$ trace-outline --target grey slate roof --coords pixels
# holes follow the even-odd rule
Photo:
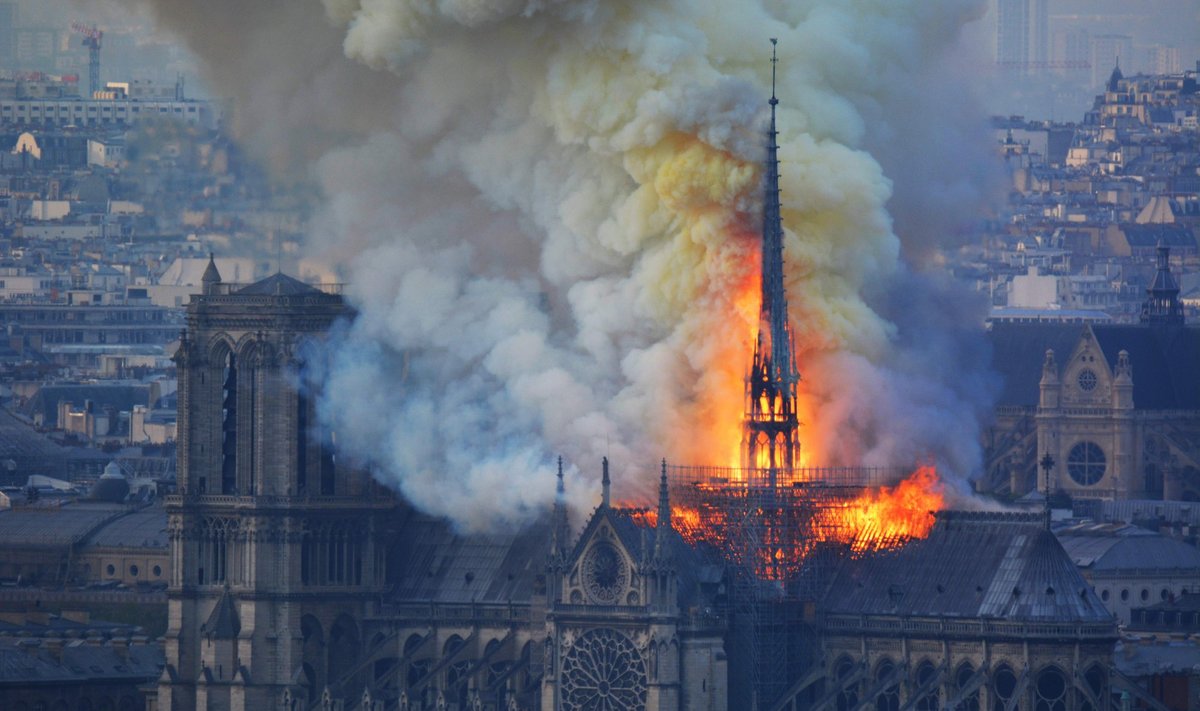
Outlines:
[[[397,538],[398,543],[392,552],[388,568],[399,576],[394,582],[394,598],[396,602],[487,603],[529,603],[535,578],[545,572],[550,535],[548,525],[540,523],[520,531],[495,535],[464,535],[456,533],[446,521],[409,511],[400,525]]]
[[[236,291],[237,294],[246,295],[275,295],[290,296],[314,294],[319,295],[325,293],[318,289],[285,274],[278,272],[273,275],[257,282],[241,288]]]
[[[51,470],[62,467],[65,463],[66,450],[36,431],[29,425],[6,410],[0,409],[0,461],[12,459],[24,472],[28,465],[35,465],[36,470],[29,473],[62,474]]]
[[[1077,565],[1096,571],[1148,570],[1165,571],[1189,570],[1200,574],[1200,549],[1180,541],[1156,534],[1129,536],[1107,536],[1061,535],[1060,539],[1064,547]]]
[[[1111,370],[1115,369],[1120,350],[1129,352],[1133,375],[1135,408],[1141,410],[1170,409],[1200,409],[1200,346],[1200,328],[1104,324],[1095,324],[1090,326]],[[1078,324],[1028,324],[996,323],[988,334],[993,350],[992,366],[1003,377],[1003,386],[998,405],[1035,407],[1038,402],[1043,359],[1046,349],[1053,349],[1060,368],[1073,351],[1086,327]]]
[[[158,678],[164,663],[163,651],[156,643],[131,643],[124,655],[110,645],[99,645],[83,640],[68,640],[62,647],[60,659],[45,646],[31,646],[34,640],[0,639],[0,691],[8,686],[26,686],[32,684],[76,684],[92,681],[109,684],[122,681],[134,683],[149,682]]]
[[[126,510],[123,506],[107,504],[91,504],[87,505],[72,504],[53,508],[29,508],[0,510],[0,545],[7,547],[62,547],[80,542],[104,523],[119,516]]]
[[[204,627],[204,634],[210,638],[223,639],[236,639],[241,630],[240,619],[230,591],[227,587],[214,607]]]
[[[1051,532],[1046,530],[1041,514],[941,512],[929,537],[888,552],[845,562],[837,573],[824,601],[825,610],[831,614],[890,615],[962,618],[998,618],[1012,621],[1077,623],[1109,622],[1113,619]]]
[[[102,526],[86,543],[86,547],[166,549],[169,545],[166,531],[167,517],[164,509],[159,506],[152,506],[147,508],[130,513]]]
[[[1130,246],[1136,248],[1153,248],[1161,244],[1168,247],[1177,248],[1197,248],[1196,239],[1191,229],[1184,225],[1177,223],[1157,223],[1135,224],[1122,224],[1121,228]]]

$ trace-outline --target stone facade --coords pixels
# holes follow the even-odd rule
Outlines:
[[[187,307],[187,329],[175,359],[179,368],[179,493],[166,499],[170,548],[169,615],[166,648],[167,663],[158,694],[159,709],[270,709],[295,688],[313,702],[327,685],[344,683],[345,666],[359,656],[362,619],[383,588],[384,562],[378,540],[382,517],[395,506],[392,496],[379,491],[366,473],[346,465],[332,454],[332,435],[317,428],[312,396],[298,390],[296,382],[304,340],[321,338],[336,319],[349,315],[341,299],[281,275],[238,290],[222,285],[214,271],[206,280],[205,291]]]
[[[719,574],[708,587],[696,573],[705,567],[671,528],[664,473],[660,505],[653,530],[636,525],[629,511],[609,507],[606,470],[604,499],[571,551],[559,544],[568,540],[561,511],[553,540],[549,578],[548,634],[541,708],[577,711],[599,708],[724,711],[727,707],[728,670],[724,645],[725,620],[715,613],[710,595],[718,586]]]
[[[709,570],[704,582],[695,576],[701,561],[669,526],[669,513],[655,530],[638,529],[630,513],[601,506],[576,544],[560,499],[553,526],[543,522],[510,534],[461,536],[445,521],[421,515],[333,452],[334,433],[322,432],[313,410],[313,397],[295,386],[306,339],[319,339],[348,310],[339,298],[280,275],[238,290],[221,283],[214,265],[206,276],[204,292],[188,305],[188,328],[176,358],[179,368],[179,494],[167,498],[170,569],[167,664],[156,694],[157,709],[190,711],[334,709],[484,711],[594,708],[599,699],[632,711],[724,710],[728,699],[723,618],[701,602],[722,576]],[[598,583],[595,574],[615,571],[617,579]]]

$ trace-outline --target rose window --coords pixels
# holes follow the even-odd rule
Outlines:
[[[596,602],[603,604],[616,604],[626,586],[629,575],[625,559],[615,547],[605,542],[599,542],[590,549],[583,562],[583,582],[589,596]]]
[[[647,697],[647,676],[645,660],[628,636],[612,629],[600,628],[583,632],[565,654],[562,663],[561,701],[563,711],[644,711]]]

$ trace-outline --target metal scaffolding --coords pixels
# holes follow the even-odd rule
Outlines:
[[[815,615],[815,608],[839,561],[851,553],[855,533],[838,510],[870,488],[894,485],[908,472],[889,468],[746,469],[678,466],[668,468],[673,525],[688,541],[707,545],[714,555],[720,556],[730,572],[731,681],[744,689],[731,688],[731,697],[754,698],[758,709],[769,709],[801,671],[816,662],[815,637],[809,625]]]

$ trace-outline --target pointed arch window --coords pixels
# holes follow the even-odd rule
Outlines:
[[[233,494],[236,488],[237,452],[238,366],[235,354],[230,352],[226,357],[222,386],[222,391],[221,494]]]

